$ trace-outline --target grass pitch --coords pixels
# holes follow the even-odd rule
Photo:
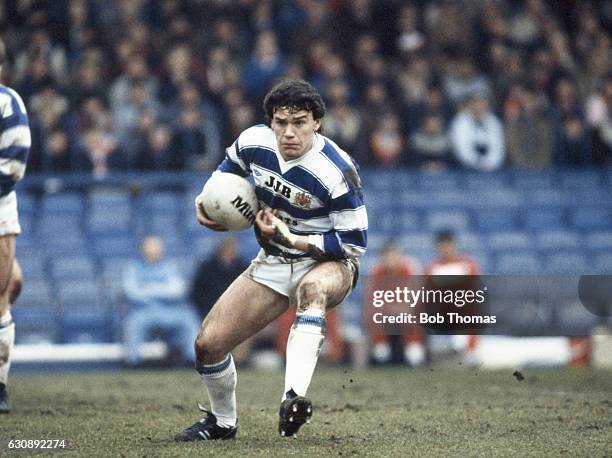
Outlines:
[[[14,373],[9,384],[13,413],[0,417],[0,454],[14,455],[6,447],[7,439],[65,439],[69,449],[58,454],[74,456],[151,456],[170,457],[206,455],[225,456],[434,456],[610,456],[612,432],[612,371],[553,369],[523,371],[524,380],[520,381],[510,372],[492,372],[458,369],[412,371],[400,368],[355,372],[350,370],[318,368],[310,390],[315,410],[312,423],[303,427],[298,438],[280,438],[277,433],[277,412],[283,384],[283,374],[238,370],[238,389],[239,429],[236,441],[187,443],[176,443],[171,439],[175,433],[191,424],[199,417],[196,400],[206,404],[207,399],[198,375],[193,371],[180,371],[24,374]],[[39,452],[46,455],[59,456],[49,451]]]

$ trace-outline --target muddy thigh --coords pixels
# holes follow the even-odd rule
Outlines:
[[[317,265],[304,276],[297,289],[298,311],[302,311],[308,308],[330,309],[341,303],[351,290],[353,278],[353,271],[346,263],[338,261],[327,261]]]

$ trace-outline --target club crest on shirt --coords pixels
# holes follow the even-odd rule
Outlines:
[[[302,208],[310,208],[311,204],[312,198],[311,196],[303,192],[299,192],[294,196],[293,203],[296,205]]]

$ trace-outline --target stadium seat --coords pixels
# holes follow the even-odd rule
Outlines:
[[[538,256],[531,252],[521,251],[523,252],[510,252],[498,254],[496,260],[494,267],[494,273],[499,274],[528,275],[541,273],[542,269],[542,264]]]
[[[469,227],[469,217],[466,212],[458,211],[447,211],[443,212],[439,211],[432,211],[425,214],[425,224],[426,228],[432,231],[435,231],[446,228],[451,228],[456,231],[466,231]]]
[[[32,194],[25,192],[20,191],[17,198],[18,206],[18,211],[20,215],[31,215],[39,213],[39,208],[37,200]]]
[[[471,190],[486,191],[504,189],[506,186],[506,176],[502,173],[467,173],[464,178],[466,188]]]
[[[588,265],[586,257],[583,253],[576,251],[568,251],[566,252],[559,252],[546,256],[545,272],[553,274],[572,274],[579,275],[592,272],[592,266]]]
[[[503,209],[489,209],[486,208],[482,209],[478,209],[474,211],[476,224],[476,228],[483,232],[487,233],[505,231],[511,231],[517,229],[516,218],[514,212]]]
[[[461,208],[469,204],[470,204],[470,197],[463,193],[449,190],[440,190],[422,194],[420,193],[412,193],[408,196],[402,196],[402,201],[407,198],[416,206],[428,210],[456,208]]]
[[[433,173],[423,172],[420,177],[418,188],[423,190],[436,191],[440,190],[451,191],[459,189],[460,185],[459,175],[457,173],[445,172],[437,172]]]
[[[503,232],[490,234],[487,240],[488,249],[496,251],[501,250],[517,249],[516,250],[522,249],[526,250],[534,248],[533,238],[527,233],[522,231],[505,231]]]
[[[404,249],[406,253],[410,255],[415,252],[435,252],[435,244],[433,239],[433,235],[425,234],[409,234],[403,236],[399,239],[400,241],[400,246]]]
[[[22,214],[19,214],[19,220],[21,231],[20,237],[29,238],[35,235],[34,227],[34,223],[36,219],[33,215],[26,213]]]
[[[111,210],[108,208],[102,208],[98,207],[97,209],[91,209],[86,218],[86,228],[88,233],[98,235],[113,235],[126,234],[130,232],[132,225],[131,213],[120,210]]]
[[[588,249],[593,250],[607,250],[612,251],[612,229],[607,231],[596,231],[588,232],[585,236],[585,245]]]
[[[21,266],[24,278],[29,282],[32,280],[44,280],[48,275],[46,269],[46,257],[39,253],[32,253],[22,257],[18,247],[18,260]]]
[[[106,297],[98,281],[87,281],[65,280],[57,283],[58,299],[62,311],[61,316],[61,323],[62,341],[71,343],[80,342],[108,342],[114,340],[115,334],[111,313],[112,309],[106,301]]]
[[[562,170],[557,172],[556,181],[556,188],[574,190],[579,189],[586,189],[593,190],[602,185],[602,175],[599,170]]]
[[[15,336],[15,341],[17,345],[26,344],[55,343],[59,341],[59,328],[56,311],[54,307],[40,308],[23,308],[19,307],[11,311],[13,318],[18,330]]]
[[[91,209],[95,210],[104,208],[105,209],[125,210],[131,208],[131,199],[128,192],[120,189],[96,189],[89,193],[88,204]]]
[[[82,234],[80,215],[71,215],[47,214],[39,216],[36,226],[36,235],[42,239],[47,241],[52,240],[54,241],[59,238],[65,237],[78,236]]]
[[[141,214],[135,228],[139,235],[142,236],[149,234],[155,234],[165,239],[174,237],[176,238],[181,229],[179,217],[174,213],[166,213],[162,214],[158,213],[153,213],[149,214]],[[195,215],[189,215],[194,219],[195,219]]]
[[[169,191],[151,191],[153,192],[146,193],[139,199],[138,206],[146,211],[150,211],[154,213],[164,214],[171,213],[177,213],[181,211],[181,197],[177,192]],[[191,200],[193,201],[194,194]]]
[[[205,259],[213,254],[219,241],[223,238],[223,234],[206,230],[194,235],[190,244],[193,253],[200,259]]]
[[[112,258],[124,256],[138,256],[138,251],[139,247],[138,242],[135,238],[130,235],[124,236],[118,236],[104,236],[91,238],[89,244],[93,250],[94,254],[100,258]]]
[[[574,228],[582,230],[589,230],[600,229],[604,230],[612,228],[611,208],[593,207],[580,207],[572,210],[570,217],[570,221]]]
[[[564,225],[562,209],[549,208],[547,209],[530,209],[526,210],[522,218],[526,229],[533,231],[547,231],[561,229]]]
[[[507,188],[505,189],[468,190],[461,193],[467,205],[476,209],[492,207],[504,208],[513,207],[511,208],[518,207],[525,201],[517,190]]]
[[[483,243],[478,233],[472,232],[461,232],[457,231],[457,244],[460,251],[469,254],[477,252],[481,252],[483,249]]]
[[[41,213],[45,215],[79,215],[83,213],[84,209],[84,200],[82,195],[74,192],[69,192],[65,193],[59,193],[46,195],[41,198]]]
[[[599,253],[594,255],[591,259],[593,259],[593,265],[592,272],[598,274],[612,274],[612,251],[607,253]]]
[[[539,190],[535,192],[528,190],[521,190],[521,206],[525,208],[546,208],[564,207],[570,204],[571,194],[558,189],[548,189],[546,190]]]
[[[578,249],[581,245],[579,236],[573,231],[555,230],[553,231],[541,232],[536,235],[536,244],[539,250],[544,251],[549,251],[571,249]]]
[[[411,207],[404,199],[398,202],[397,199],[394,199],[395,194],[393,192],[385,190],[385,191],[368,192],[365,196],[365,202],[367,207],[377,211],[383,211],[387,212],[395,204],[396,207],[404,208],[405,207]]]
[[[553,190],[555,186],[553,183],[553,173],[548,171],[540,170],[536,171],[528,170],[514,170],[511,172],[512,178],[512,185],[515,189],[524,190],[530,190],[532,193],[536,194],[543,190]]]
[[[42,308],[53,307],[55,303],[51,293],[51,288],[47,279],[42,277],[40,278],[33,278],[27,279],[24,282],[22,291],[18,299],[20,306],[36,308]]]
[[[17,301],[17,305],[11,309],[11,313],[18,329],[16,333],[16,343],[21,344],[30,343],[57,342],[59,338],[59,331],[57,319],[58,315],[56,305],[51,294],[51,289],[46,279],[33,277],[30,278],[26,277],[21,295]]]
[[[72,279],[86,280],[93,281],[96,277],[96,267],[94,262],[89,256],[81,254],[82,255],[64,256],[57,256],[50,259],[51,270],[54,278],[57,280]]]

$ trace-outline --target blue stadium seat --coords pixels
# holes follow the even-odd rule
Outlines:
[[[400,246],[404,249],[407,254],[411,254],[415,252],[435,252],[435,243],[432,235],[426,234],[409,234],[401,237],[400,240]]]
[[[580,249],[581,241],[579,237],[575,232],[560,230],[555,230],[557,231],[542,232],[536,235],[536,244],[539,250],[550,251],[572,249]]]
[[[471,203],[470,202],[469,198],[465,193],[449,190],[439,190],[435,192],[433,191],[426,193],[406,193],[409,195],[402,196],[401,198],[402,202],[406,199],[416,205],[428,210],[434,210],[437,208],[461,208]]]
[[[84,200],[82,194],[68,192],[66,193],[49,194],[42,197],[41,204],[42,214],[47,215],[79,215],[83,213],[84,209]]]
[[[127,234],[131,231],[132,223],[131,213],[119,210],[112,210],[109,208],[99,208],[97,209],[91,209],[86,218],[86,226],[88,233],[98,235],[102,234],[111,235]]]
[[[87,245],[86,240],[81,234],[74,234],[70,235],[66,234],[65,236],[59,236],[53,239],[45,240],[44,245],[44,252],[50,256],[63,255],[75,255],[86,254],[90,251]]]
[[[509,211],[506,209],[499,209],[495,208],[491,209],[483,208],[485,209],[478,209],[474,211],[475,215],[476,227],[482,232],[487,233],[505,231],[512,231],[517,228],[516,219],[514,212]]]
[[[466,212],[458,211],[432,211],[425,214],[425,225],[429,230],[434,231],[445,228],[451,228],[457,231],[466,231],[469,227],[469,217]]]
[[[113,326],[112,309],[106,301],[106,297],[97,281],[84,281],[67,280],[57,283],[58,299],[62,309],[61,321],[63,342],[108,342],[113,340],[115,327]]]
[[[20,306],[36,308],[50,308],[54,307],[55,302],[52,295],[52,291],[49,283],[46,278],[35,278],[27,279],[24,282],[22,291],[18,299],[18,302]]]
[[[185,211],[180,219],[181,223],[179,227],[180,231],[186,234],[199,234],[200,232],[209,230],[199,224],[196,218],[195,208],[192,202],[191,208],[190,206],[189,211]]]
[[[193,247],[192,252],[201,259],[207,258],[215,252],[217,245],[224,235],[220,233],[213,232],[209,230],[204,230],[197,234],[194,234],[189,246]]]
[[[35,217],[28,213],[19,213],[19,220],[21,231],[20,237],[27,238],[33,237],[35,233],[34,229],[34,225]]]
[[[45,279],[48,275],[46,271],[46,257],[39,253],[33,253],[21,257],[19,249],[17,251],[18,259],[22,269],[23,275],[27,282],[29,282],[34,279],[39,280]]]
[[[496,274],[502,274],[525,275],[537,274],[542,272],[542,264],[539,257],[535,254],[531,252],[521,251],[517,252],[513,251],[511,252],[501,253],[497,255],[494,269]]]
[[[371,170],[362,170],[361,175],[363,185],[368,195],[371,193],[391,191],[391,189],[394,183],[387,178],[387,171],[380,171],[369,169]]]
[[[118,236],[104,236],[92,238],[89,243],[95,255],[96,255],[100,258],[114,258],[124,256],[137,256],[139,248],[138,241],[130,235],[124,236]]]
[[[612,251],[612,229],[607,231],[594,231],[590,232],[585,235],[585,245],[588,249],[593,250],[607,250]]]
[[[527,233],[522,231],[506,231],[489,235],[487,241],[487,245],[490,250],[515,250],[524,249],[526,250],[534,248],[533,238]]]
[[[529,209],[524,212],[523,219],[525,228],[532,231],[547,231],[561,229],[564,225],[562,209],[548,208],[542,209]]]
[[[129,263],[136,259],[130,256],[117,256],[115,257],[108,257],[101,260],[101,279],[103,287],[109,299],[115,304],[119,304],[123,298],[123,282],[125,275],[126,269]]]
[[[62,256],[57,256],[50,259],[51,270],[53,275],[56,280],[72,279],[87,280],[93,281],[96,276],[96,266],[92,259],[88,255],[80,254],[82,255]]]
[[[484,244],[479,234],[474,232],[457,232],[457,244],[460,251],[470,254],[477,252],[481,252],[484,248]]]
[[[80,216],[76,215],[66,216],[68,215],[54,214],[47,214],[39,216],[36,226],[36,235],[41,238],[47,241],[53,240],[54,241],[59,238],[77,236],[82,235],[82,228],[80,220]]]
[[[155,234],[165,239],[168,238],[177,238],[184,228],[181,224],[181,220],[176,213],[141,213],[136,220],[132,220],[131,228],[133,233],[140,237],[150,234]],[[195,220],[195,215],[192,213],[191,217]]]
[[[502,173],[467,173],[464,178],[467,189],[483,191],[498,190],[506,187],[506,176]]]
[[[15,337],[17,345],[26,344],[53,343],[58,342],[59,338],[59,330],[57,314],[55,309],[51,307],[45,308],[25,308],[19,307],[11,311],[13,319],[16,324],[17,330]]]
[[[553,190],[555,187],[553,180],[553,176],[552,172],[546,171],[516,170],[512,171],[512,184],[515,189],[528,190],[532,190],[533,194],[540,192],[540,190]]]
[[[18,206],[18,211],[20,215],[31,215],[39,213],[39,207],[37,199],[32,194],[19,190],[17,198]]]
[[[582,229],[592,230],[597,229],[608,230],[612,229],[612,224],[611,211],[609,208],[593,207],[580,207],[572,210],[570,217],[571,224],[577,229]]]
[[[469,190],[460,193],[468,206],[477,209],[491,207],[505,208],[512,207],[519,207],[525,201],[517,190],[507,188],[505,189],[494,189],[473,190]]]
[[[400,202],[398,199],[394,198],[397,194],[390,191],[377,191],[375,192],[367,192],[365,195],[365,203],[369,210],[383,211],[387,211],[394,206],[399,206],[403,207],[406,206],[410,207],[406,201],[407,206],[402,198]]]
[[[572,194],[558,189],[549,189],[547,190],[539,190],[536,192],[525,190],[521,193],[521,206],[528,208],[543,208],[566,207],[570,202]]]
[[[558,171],[556,179],[558,188],[563,189],[568,189],[572,190],[581,189],[596,190],[602,183],[602,173],[598,170],[570,170],[566,171]]]
[[[367,252],[378,253],[382,249],[384,245],[390,238],[385,235],[378,232],[372,231],[368,231],[368,243]]]
[[[107,190],[109,189],[100,189],[92,191],[89,195],[88,202],[89,208],[93,210],[102,209],[113,209],[116,211],[120,212],[131,209],[131,199],[129,193],[123,190],[117,189]]]
[[[545,272],[553,274],[574,274],[579,275],[592,272],[593,268],[588,263],[586,257],[582,252],[576,251],[567,251],[565,252],[559,252],[546,256]]]
[[[145,210],[160,214],[177,213],[181,210],[181,197],[178,193],[171,191],[151,191],[153,192],[146,193],[140,198],[138,203],[139,207]],[[193,202],[194,195],[191,200]]]
[[[593,259],[593,263],[592,272],[599,274],[612,274],[612,252],[606,253],[598,253],[589,259]]]
[[[433,173],[423,172],[420,177],[418,188],[424,190],[437,191],[441,190],[452,191],[460,188],[459,179],[459,174],[451,172],[435,172]]]
[[[17,306],[13,307],[11,311],[18,330],[16,334],[16,343],[21,344],[28,343],[57,342],[59,337],[59,330],[57,320],[58,315],[55,302],[52,296],[50,287],[47,281],[41,278],[30,278],[26,277],[21,295],[17,301]]]

